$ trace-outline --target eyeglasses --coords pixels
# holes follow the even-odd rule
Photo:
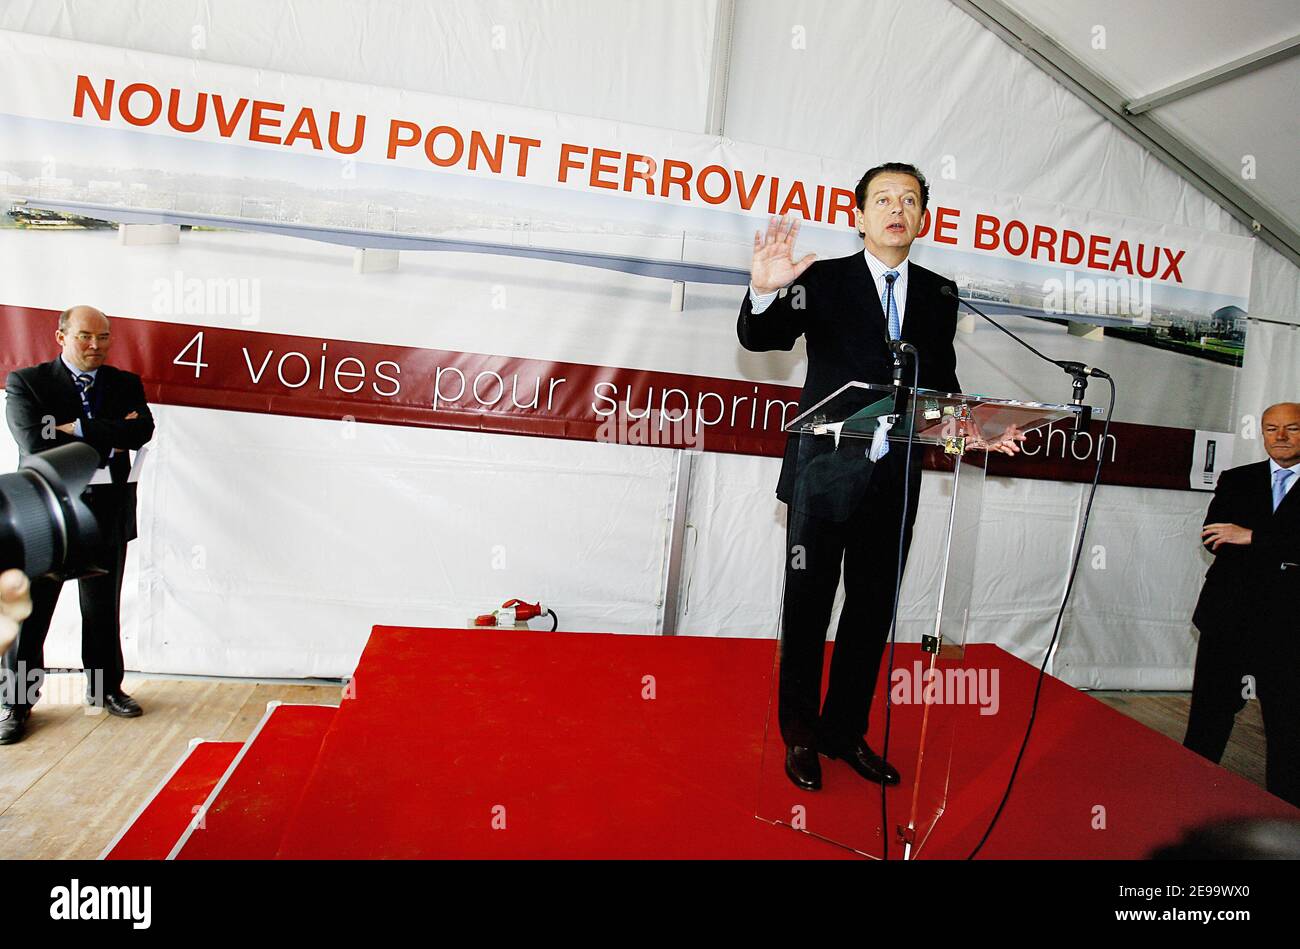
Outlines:
[[[84,344],[88,344],[93,341],[97,341],[102,344],[109,342],[111,334],[107,333],[104,334],[76,333],[73,338],[78,342]]]

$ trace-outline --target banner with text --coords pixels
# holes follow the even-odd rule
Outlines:
[[[866,166],[678,131],[0,32],[0,189],[7,198],[0,230],[6,253],[36,232],[61,234],[134,219],[275,232],[368,249],[411,245],[481,254],[505,275],[517,258],[538,262],[559,282],[573,280],[574,264],[677,281],[737,286],[732,307],[708,311],[707,319],[734,319],[755,230],[773,213],[801,218],[800,250],[834,257],[862,249],[853,224],[853,187]],[[421,336],[397,347],[355,341],[200,327],[187,320],[190,289],[169,273],[159,277],[177,290],[168,312],[132,313],[133,363],[163,402],[591,439],[612,425],[635,444],[661,444],[659,432],[686,413],[705,434],[702,449],[775,454],[800,381],[737,364],[735,335],[714,334],[704,349],[688,330],[661,322],[621,323],[605,354],[589,336],[565,337],[561,316],[543,354],[528,333],[469,339],[477,353]],[[944,167],[927,169],[933,190],[913,259],[958,281],[963,296],[1029,333],[1054,332],[1055,355],[1107,368],[1132,399],[1119,402],[1113,482],[1188,487],[1195,432],[1234,432],[1231,395],[1244,348],[1252,253],[1251,240],[967,187]],[[1069,395],[1039,385],[990,349],[987,360],[958,360],[965,389],[1062,402]],[[5,369],[23,363],[27,314],[59,309],[56,300],[0,297],[6,309]],[[1051,438],[1042,435],[1041,476],[1075,478],[1102,445],[1085,450],[1076,439],[1049,465]]]

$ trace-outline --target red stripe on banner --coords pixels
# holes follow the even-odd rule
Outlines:
[[[1025,453],[1014,458],[999,454],[989,455],[988,475],[1089,483],[1093,480],[1099,453],[1103,461],[1100,483],[1111,485],[1191,490],[1189,472],[1195,445],[1195,430],[1112,422],[1103,444],[1104,422],[1094,420],[1077,441],[1072,439],[1073,421],[1062,421],[1030,434],[1023,446]]]
[[[215,409],[583,440],[594,440],[778,457],[786,444],[782,425],[797,414],[799,388],[693,375],[420,348],[114,317],[111,363],[141,375],[150,402]],[[1114,422],[1104,447],[1103,483],[1187,490],[1195,432]],[[1088,435],[1073,444],[1065,427],[1057,426],[1031,434],[1020,457],[991,456],[989,474],[1090,483],[1100,445],[1101,424],[1094,422]],[[0,304],[0,372],[47,361],[56,355],[56,311]],[[926,467],[946,468],[938,450],[928,453]],[[677,420],[685,409],[700,421],[699,430]]]

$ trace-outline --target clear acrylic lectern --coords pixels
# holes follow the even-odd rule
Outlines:
[[[1011,425],[1026,433],[1074,415],[1077,407],[851,382],[793,420],[785,429],[800,439],[794,506],[811,497],[827,505],[833,518],[838,496],[862,497],[853,491],[854,479],[869,480],[873,458],[878,465],[883,442],[905,459],[909,437],[914,445],[911,466],[920,467],[927,453],[942,480],[937,506],[930,491],[917,517],[900,600],[893,677],[886,681],[889,645],[874,690],[868,739],[871,748],[882,755],[886,713],[889,721],[888,760],[899,769],[901,782],[886,789],[887,829],[883,821],[879,785],[867,782],[842,762],[821,758],[824,785],[817,793],[800,790],[784,771],[785,748],[777,720],[781,648],[777,645],[760,780],[757,817],[823,838],[872,858],[914,858],[922,851],[946,805],[957,720],[973,703],[976,675],[965,667],[965,646],[975,580],[988,444],[996,441]],[[884,536],[898,537],[902,523],[872,525]],[[809,478],[827,478],[807,491]],[[830,668],[830,655],[823,667],[823,682]]]

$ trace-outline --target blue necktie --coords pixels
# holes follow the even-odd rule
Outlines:
[[[1286,494],[1286,487],[1289,480],[1296,472],[1290,469],[1279,469],[1274,473],[1273,496],[1273,510],[1276,511]]]
[[[882,307],[887,317],[890,340],[899,340],[901,336],[901,327],[894,290],[894,284],[899,275],[898,270],[885,271],[886,291],[882,302]]]
[[[93,417],[93,414],[88,397],[88,391],[94,382],[94,378],[89,374],[83,373],[75,376],[75,381],[78,388],[84,412],[88,419]]]
[[[886,286],[885,296],[882,300],[882,308],[887,316],[889,336],[891,340],[899,340],[901,335],[901,329],[896,300],[894,293],[894,284],[899,275],[897,270],[888,270],[884,275]],[[889,451],[889,445],[887,441],[882,444],[877,461],[887,455]]]

